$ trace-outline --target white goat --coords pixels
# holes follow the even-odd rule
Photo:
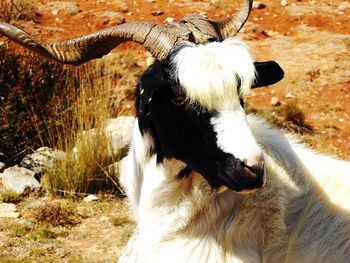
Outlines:
[[[178,177],[188,164],[175,158],[165,158],[159,163],[157,149],[154,134],[143,127],[140,117],[135,123],[130,151],[125,162],[121,180],[126,190],[137,226],[136,230],[119,260],[120,263],[129,262],[145,263],[150,262],[204,262],[209,263],[220,262],[265,262],[269,263],[298,262],[346,263],[350,261],[350,162],[342,161],[315,153],[298,143],[290,136],[272,128],[262,120],[253,116],[248,116],[248,127],[244,127],[240,107],[234,108],[240,100],[225,89],[227,84],[235,83],[233,76],[237,75],[251,83],[250,59],[244,55],[242,45],[228,41],[197,47],[192,47],[185,51],[180,51],[174,59],[181,84],[191,99],[207,107],[211,104],[219,112],[218,116],[229,115],[220,120],[222,125],[219,129],[213,116],[211,123],[216,131],[218,145],[236,156],[241,156],[253,151],[258,152],[253,144],[255,140],[265,159],[266,183],[259,191],[248,195],[243,195],[232,190],[222,191],[211,188],[209,180],[193,170],[188,171],[186,176]],[[225,74],[225,81],[221,84],[215,83],[216,87],[210,87],[221,73]],[[241,68],[242,60],[249,64]],[[218,91],[207,96],[214,88]],[[243,59],[234,61],[234,57]],[[193,145],[188,144],[189,151]]]

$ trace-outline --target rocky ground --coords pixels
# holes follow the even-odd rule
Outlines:
[[[257,2],[249,20],[240,36],[247,41],[257,61],[276,60],[285,71],[285,78],[278,84],[252,91],[247,100],[249,104],[275,115],[285,106],[290,104],[297,105],[304,114],[306,123],[312,127],[312,133],[305,133],[299,138],[319,151],[332,154],[344,159],[350,159],[350,69],[350,4],[346,1],[290,1],[273,0]],[[58,199],[49,196],[45,193],[34,191],[22,196],[14,194],[3,195],[0,207],[0,262],[114,262],[133,229],[133,224],[127,216],[127,206],[125,200],[107,196],[98,196],[99,200],[92,202],[84,202],[81,197],[76,200]],[[28,9],[28,19],[17,23],[41,40],[53,40],[69,38],[127,21],[144,20],[162,23],[180,18],[184,15],[193,12],[202,13],[214,19],[222,18],[231,13],[238,5],[230,0],[206,0],[202,1],[180,0],[160,0],[114,1],[106,0],[92,1],[80,0],[72,2],[32,0]],[[142,65],[146,63],[145,51],[137,45],[129,43],[117,48],[115,52],[133,51],[135,55],[145,59],[139,61]],[[130,102],[126,112],[133,113],[132,102]],[[63,218],[61,222],[56,222],[55,218]],[[0,173],[4,169],[0,162]]]

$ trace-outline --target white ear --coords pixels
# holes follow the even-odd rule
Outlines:
[[[246,45],[241,41],[237,39],[228,39],[222,42],[215,42],[193,47],[186,47],[180,50],[178,54],[173,59],[181,87],[191,102],[196,102],[209,109],[222,109],[234,101],[239,99],[237,91],[237,87],[240,83],[240,92],[246,94],[250,88],[255,78],[255,69],[252,58]]]

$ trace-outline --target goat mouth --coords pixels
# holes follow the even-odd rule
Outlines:
[[[263,161],[261,164],[255,165],[251,167],[245,165],[241,165],[235,172],[231,175],[226,174],[223,179],[223,184],[216,188],[216,192],[220,194],[224,192],[229,189],[230,189],[240,194],[251,194],[256,192],[260,189],[263,188],[266,182],[265,169]]]

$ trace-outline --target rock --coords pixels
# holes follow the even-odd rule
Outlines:
[[[343,11],[348,10],[346,9],[350,9],[350,3],[348,2],[341,2],[338,7],[338,10]]]
[[[56,150],[46,147],[42,147],[33,153],[28,155],[21,161],[20,166],[21,166],[30,170],[34,172],[36,176],[40,176],[45,173],[48,169],[52,168],[56,160],[61,159],[65,157],[65,153],[61,151]]]
[[[0,203],[0,218],[13,218],[15,219],[19,217],[20,215],[17,211],[16,205],[15,204],[7,203]]]
[[[147,3],[155,3],[157,1],[155,0],[144,0],[146,4]]]
[[[82,11],[80,8],[78,3],[76,2],[65,2],[57,1],[48,2],[48,3],[42,7],[44,11],[46,9],[50,10],[51,14],[54,15],[62,14],[65,15],[75,15]]]
[[[280,3],[281,6],[283,7],[288,5],[288,0],[281,0]]]
[[[20,167],[17,165],[6,169],[5,170],[1,176],[2,182],[3,185],[6,190],[12,191],[18,194],[22,194],[23,193],[28,189],[35,189],[40,187],[40,185],[38,181],[34,178],[35,174],[36,173],[24,167]]]
[[[164,14],[164,11],[158,10],[154,10],[156,11],[152,11],[151,14],[154,16],[159,16]]]
[[[266,7],[266,5],[260,2],[253,2],[253,4],[252,8],[255,9],[262,9]]]
[[[107,131],[110,132],[112,149],[113,150],[112,154],[116,154],[120,152],[126,148],[130,143],[132,134],[132,130],[135,119],[135,117],[131,116],[120,116],[120,117],[113,119],[110,120],[107,126]]]
[[[175,18],[171,17],[167,17],[164,21],[164,22],[169,24],[173,22],[175,22]]]
[[[270,104],[273,106],[277,106],[281,105],[281,103],[278,97],[275,96],[271,98],[271,100]]]
[[[294,99],[297,97],[290,92],[288,92],[285,96],[286,98],[290,99]]]
[[[96,18],[101,19],[101,24],[105,25],[106,24],[113,25],[113,26],[125,23],[125,17],[122,13],[118,12],[106,11],[102,11],[104,12],[98,12],[94,14]]]
[[[90,195],[86,196],[83,200],[83,201],[88,202],[98,201],[99,200],[97,196],[93,195]]]

